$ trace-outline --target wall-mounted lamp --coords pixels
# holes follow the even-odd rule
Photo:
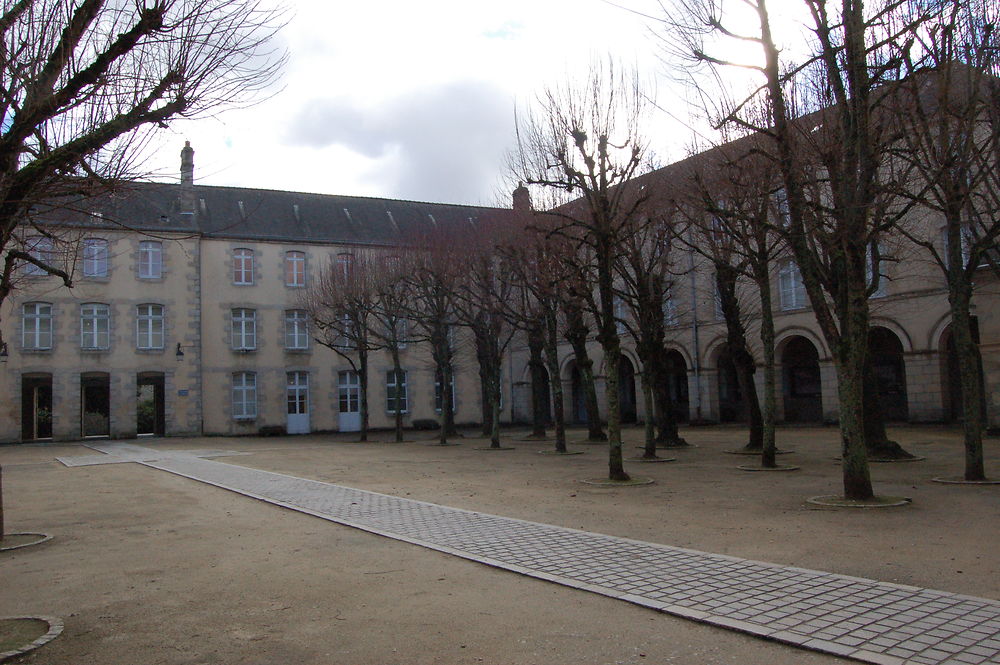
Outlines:
[[[175,356],[177,361],[179,362],[183,361],[185,355],[182,349],[182,345],[178,342],[176,346],[176,351]]]
[[[0,342],[0,362],[5,363],[8,361],[9,354],[8,350],[8,346],[6,342]]]

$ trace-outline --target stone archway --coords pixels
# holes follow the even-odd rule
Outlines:
[[[689,418],[688,370],[685,357],[678,351],[674,349],[666,351],[665,358],[665,365],[668,388],[676,422],[688,422]]]
[[[570,423],[578,424],[585,424],[589,421],[586,408],[586,391],[584,386],[583,377],[576,362],[571,360],[567,366],[565,372],[568,377],[570,385],[570,401],[571,408],[569,416]]]
[[[746,422],[746,404],[739,386],[736,368],[727,347],[723,345],[719,349],[716,359],[719,412],[719,422]]]
[[[789,338],[784,342],[780,356],[784,413],[784,421],[792,423],[817,423],[823,420],[821,380],[818,351],[813,343],[805,337],[797,335]]]
[[[887,328],[879,326],[871,328],[869,332],[869,357],[877,385],[879,399],[885,420],[889,422],[904,422],[908,420],[908,402],[906,386],[905,360],[903,354],[903,346],[896,334]]]
[[[961,422],[964,416],[963,411],[963,401],[961,391],[961,380],[956,347],[950,323],[941,334],[938,348],[941,366],[942,393],[942,408],[943,420],[954,423]],[[983,399],[982,411],[985,418],[986,410],[986,394],[982,361],[980,357],[980,386]],[[973,318],[973,339],[978,343],[979,336],[978,321]]]

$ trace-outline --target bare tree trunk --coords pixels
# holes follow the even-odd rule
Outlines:
[[[546,435],[546,425],[549,419],[549,414],[545,412],[545,397],[544,378],[546,370],[543,358],[544,332],[540,324],[529,329],[527,334],[529,351],[529,366],[531,378],[532,418],[533,428],[531,437],[544,439]]]
[[[776,407],[775,331],[770,286],[765,265],[763,276],[757,280],[761,304],[761,326],[760,335],[763,349],[764,371],[764,400],[762,434],[762,448],[761,465],[765,468],[776,468],[776,443],[775,439]]]
[[[496,371],[492,378],[490,401],[490,412],[491,416],[490,421],[491,429],[490,433],[491,447],[500,449],[500,393],[501,389],[499,371],[499,367],[495,367]]]
[[[656,445],[654,409],[654,400],[653,379],[651,369],[647,366],[641,374],[641,387],[643,395],[645,415],[644,420],[644,447],[643,458],[648,459],[656,458]]]
[[[555,451],[562,453],[567,452],[565,432],[565,425],[562,382],[559,376],[556,317],[554,310],[548,309],[544,316],[546,332],[545,337],[545,358],[549,373],[555,433]]]
[[[851,334],[852,330],[846,329],[837,350],[838,358],[837,366],[840,428],[842,435],[842,469],[844,493],[845,498],[855,500],[868,500],[874,497],[868,466],[864,427],[864,414],[863,378],[865,359],[867,352],[867,325],[864,321],[863,335]]]
[[[983,453],[983,395],[982,391],[980,350],[973,336],[972,323],[969,311],[971,288],[964,286],[950,289],[949,300],[952,318],[952,332],[958,363],[961,387],[965,457],[964,479],[970,481],[986,480]]]
[[[368,440],[369,422],[369,401],[368,397],[369,393],[368,360],[367,344],[360,346],[359,353],[359,359],[361,402],[360,406],[361,426],[360,436],[359,440],[363,442]]]
[[[5,533],[4,520],[3,497],[3,468],[0,464],[0,541],[2,541],[4,537]]]
[[[911,459],[916,457],[905,450],[897,443],[889,439],[887,433],[885,425],[885,417],[878,389],[878,384],[869,353],[865,364],[863,389],[864,395],[864,425],[866,450],[870,459]]]
[[[403,442],[403,413],[398,407],[398,394],[394,416],[395,442]],[[391,346],[391,357],[393,365],[394,376],[398,381],[398,377],[401,376],[402,371],[399,354],[398,344],[394,343]]]
[[[588,441],[607,442],[607,436],[603,430],[600,417],[599,406],[594,378],[593,361],[590,357],[586,347],[588,330],[583,322],[583,315],[578,308],[564,305],[563,310],[567,320],[567,330],[564,336],[570,343],[573,350],[583,392],[588,424]]]
[[[622,450],[620,402],[619,386],[620,350],[620,339],[616,326],[614,307],[613,274],[612,262],[614,249],[611,245],[611,238],[606,230],[600,228],[596,230],[596,254],[598,271],[598,287],[601,315],[600,341],[604,352],[606,391],[606,398],[608,414],[609,472],[609,481],[627,481],[631,478],[624,468]]]
[[[722,263],[716,263],[716,284],[727,330],[727,347],[736,371],[738,385],[743,397],[749,429],[749,441],[743,449],[751,451],[761,451],[763,447],[763,421],[753,376],[756,370],[756,364],[749,351],[739,303],[736,294],[736,287],[738,272],[733,266]]]

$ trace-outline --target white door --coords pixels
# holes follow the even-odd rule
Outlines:
[[[287,372],[287,388],[286,392],[287,402],[287,422],[286,429],[288,434],[306,434],[310,432],[309,402],[308,372]]]
[[[361,427],[360,400],[360,382],[358,373],[352,370],[338,372],[339,400],[339,431],[346,432],[360,431]]]

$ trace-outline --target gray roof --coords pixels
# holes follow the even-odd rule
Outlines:
[[[193,187],[196,214],[180,212],[181,185],[161,183],[129,183],[115,191],[39,213],[39,217],[48,221],[87,228],[126,228],[148,233],[179,232],[213,238],[377,245],[396,245],[434,230],[459,229],[489,219],[503,219],[512,213],[508,209],[260,189],[198,185]]]

